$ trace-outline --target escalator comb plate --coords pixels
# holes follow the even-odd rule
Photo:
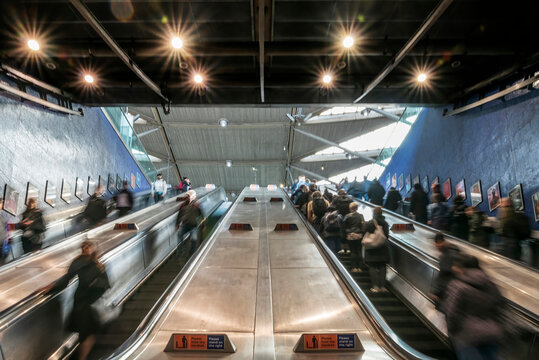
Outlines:
[[[279,197],[272,197],[271,199],[270,197],[270,202],[283,202],[283,198]]]
[[[114,227],[114,230],[137,230],[139,229],[136,223],[116,223]]]
[[[298,230],[298,226],[296,224],[292,223],[286,224],[276,224],[274,231],[296,231]]]
[[[257,198],[255,197],[244,197],[243,202],[257,202]]]
[[[253,231],[253,226],[252,228],[251,224],[245,223],[233,223],[229,225],[229,230],[246,231]]]

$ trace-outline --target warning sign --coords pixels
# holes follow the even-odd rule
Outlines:
[[[304,350],[333,350],[350,349],[354,349],[355,343],[355,339],[354,334],[304,334]]]
[[[235,352],[236,349],[226,334],[172,334],[170,339],[164,351],[169,352],[196,351],[225,352]]]

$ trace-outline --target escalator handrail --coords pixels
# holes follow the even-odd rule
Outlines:
[[[1,311],[0,312],[0,332],[7,328],[22,315],[31,311],[36,307],[45,302],[49,299],[57,295],[57,293],[47,293],[42,289],[38,289],[16,303]],[[160,224],[174,216],[176,216],[177,212],[174,213],[161,220],[144,230],[135,234],[113,248],[100,255],[100,261],[106,263],[108,259],[115,255],[120,248],[125,250],[125,247],[130,246],[139,239],[145,237],[160,227]],[[205,193],[197,200],[200,200],[209,195],[223,188],[219,187],[214,190]]]
[[[332,251],[327,246],[321,237],[294,206],[287,194],[283,191],[291,206],[296,212],[297,216],[305,226],[316,243],[322,251],[322,253],[326,258],[343,281],[358,303],[385,344],[405,359],[414,359],[435,360],[429,357],[413,348],[405,342],[392,330],[373,304]]]
[[[393,242],[398,246],[410,252],[415,257],[437,270],[439,270],[439,260],[431,255],[407,242],[401,240],[390,233],[389,240]],[[469,246],[477,250],[482,251],[490,256],[500,259],[509,261],[513,264],[533,271],[537,273],[538,270],[525,265],[496,253],[490,250],[468,242],[454,236],[450,234],[444,233],[444,237],[448,237],[453,241],[457,241],[460,245]],[[527,323],[537,331],[539,327],[539,315],[534,313],[518,304],[506,298],[506,300],[520,318]],[[429,226],[387,209],[383,208],[384,212],[432,232],[440,232],[440,230]],[[367,201],[348,195],[347,196],[364,206],[374,207],[378,206]],[[329,190],[336,194],[336,191],[328,187]],[[426,298],[432,302],[430,298]]]
[[[199,262],[210,248],[219,232],[218,230],[223,223],[228,219],[232,205],[227,209],[227,213],[219,219],[215,226],[213,231],[209,238],[202,244],[172,281],[147,314],[134,332],[124,343],[105,359],[107,360],[118,359],[124,359],[128,357],[146,340],[148,336],[155,327],[178,292],[187,282],[193,273]]]

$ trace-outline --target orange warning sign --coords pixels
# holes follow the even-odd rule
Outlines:
[[[305,348],[307,350],[332,350],[337,349],[337,334],[308,334],[304,336]]]
[[[225,350],[225,335],[212,335],[190,334],[173,334],[173,350]]]

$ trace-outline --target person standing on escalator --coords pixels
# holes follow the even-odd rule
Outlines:
[[[128,214],[131,210],[134,204],[134,199],[132,194],[129,188],[128,182],[124,180],[123,185],[123,189],[119,191],[117,195],[115,196],[116,206],[119,212],[119,217],[122,217]]]
[[[42,248],[43,235],[47,229],[43,217],[43,213],[37,206],[37,198],[29,198],[27,205],[27,209],[23,212],[21,221],[19,222],[18,227],[23,233],[21,237],[24,253],[29,253],[38,250]]]
[[[98,185],[93,195],[90,196],[88,203],[83,213],[83,220],[87,222],[90,228],[101,225],[104,223],[107,217],[107,202],[103,196],[104,192],[104,187]]]
[[[197,247],[198,236],[198,232],[197,228],[202,217],[202,214],[198,203],[196,203],[196,193],[193,189],[186,192],[187,198],[180,208],[178,214],[175,227],[178,231],[178,255],[191,256],[195,251]],[[191,236],[188,241],[184,241],[184,236],[191,231]]]
[[[167,185],[166,181],[162,178],[162,174],[160,173],[156,175],[158,176],[156,181],[152,183],[152,187],[151,191],[154,198],[154,202],[157,203],[163,200],[164,200],[167,190]]]
[[[387,291],[385,287],[386,273],[386,265],[390,259],[388,243],[389,230],[389,226],[382,213],[382,207],[378,206],[373,209],[373,219],[365,223],[364,232],[362,243],[364,254],[363,259],[368,268],[372,284],[370,291],[374,293]]]

